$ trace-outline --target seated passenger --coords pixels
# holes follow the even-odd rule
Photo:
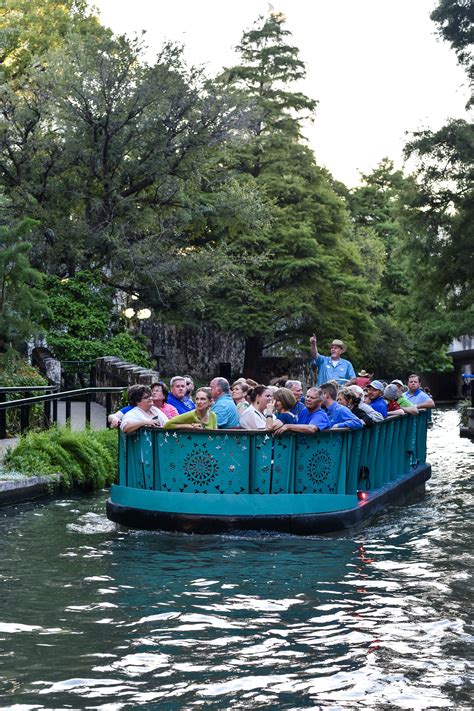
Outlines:
[[[193,403],[193,397],[192,397],[194,389],[194,382],[193,378],[189,375],[184,375],[183,377],[185,381],[186,388],[185,392],[184,401]]]
[[[194,409],[194,403],[186,395],[186,379],[182,376],[173,376],[170,381],[170,392],[167,399],[168,404],[176,408],[176,409],[179,414],[183,414]]]
[[[296,398],[292,391],[285,387],[276,390],[273,396],[276,413],[276,419],[284,424],[297,424],[298,419],[292,410],[295,408],[296,402]]]
[[[129,402],[129,404],[121,408],[116,412],[108,415],[108,422],[111,428],[119,428],[124,415],[132,409],[132,406]],[[153,405],[159,409],[162,409],[154,402],[153,401]],[[153,388],[156,384],[156,383],[151,386],[153,397]],[[169,417],[168,413],[162,410],[167,417]]]
[[[385,419],[387,416],[387,405],[383,397],[384,387],[383,383],[378,380],[373,380],[367,387],[367,392],[370,403],[373,409],[381,413]]]
[[[395,385],[397,387],[398,395],[397,401],[399,406],[407,413],[417,415],[418,411],[417,407],[410,402],[406,395],[407,388],[401,380],[394,379],[391,383],[391,385]]]
[[[370,382],[372,380],[373,374],[368,374],[365,370],[361,370],[357,375],[355,379],[355,384],[362,388],[366,387]]]
[[[402,416],[406,414],[404,410],[400,406],[397,401],[398,399],[398,387],[394,384],[389,384],[384,390],[383,396],[387,403],[387,417],[393,417]]]
[[[348,387],[343,387],[339,389],[338,389],[336,401],[340,404],[346,407],[348,407],[348,397],[350,394]]]
[[[161,411],[169,418],[175,417],[179,414],[175,407],[169,404],[167,400],[169,393],[167,386],[162,382],[157,382],[150,385],[151,389],[153,401],[153,406],[158,408]]]
[[[303,434],[308,434],[323,430],[330,429],[330,422],[326,413],[321,407],[323,397],[319,388],[312,387],[307,390],[305,401],[306,405],[303,410],[296,424],[284,424],[274,432],[280,436],[283,432],[288,431]]]
[[[383,415],[379,412],[373,409],[368,403],[364,401],[365,396],[365,392],[360,386],[354,385],[350,385],[347,389],[355,395],[359,402],[357,403],[356,407],[370,417],[373,422],[380,422],[384,420]],[[359,414],[355,413],[354,408],[350,407],[351,410],[361,419],[365,420],[366,418],[361,418]]]
[[[337,394],[337,390],[334,384],[330,383],[325,383],[320,388],[323,399],[323,406],[327,413],[331,425],[331,429],[347,428],[352,429],[358,429],[362,428],[362,423],[358,417],[352,413],[350,409],[336,402]]]
[[[240,425],[242,429],[249,430],[259,430],[272,429],[274,419],[271,405],[272,395],[269,389],[263,385],[258,385],[250,391],[250,406],[240,414]]]
[[[144,426],[157,427],[161,427],[167,422],[168,418],[157,408],[153,407],[151,390],[148,386],[142,385],[132,385],[128,391],[128,398],[132,408],[123,417],[120,425],[123,432],[127,433],[131,433]]]
[[[243,412],[249,405],[249,404],[246,398],[249,390],[249,387],[245,381],[243,382],[234,382],[231,389],[232,393],[232,398],[236,406],[238,411],[239,417]]]
[[[237,408],[230,394],[230,387],[229,383],[225,378],[217,377],[212,380],[210,384],[213,402],[212,406],[212,410],[216,415],[219,429],[237,428],[240,426]]]
[[[294,407],[291,410],[292,414],[294,414],[297,419],[304,407],[305,403],[305,399],[303,395],[303,388],[302,384],[300,380],[287,380],[284,387],[288,389],[292,392],[295,397],[296,402]]]
[[[350,386],[346,388],[345,399],[345,403],[338,400],[341,404],[345,404],[350,409],[353,414],[357,416],[364,426],[371,427],[374,425],[375,419],[364,408],[368,408],[373,411],[371,412],[383,421],[383,418],[381,414],[375,411],[369,406],[365,405],[361,408],[361,401],[363,397],[363,390],[358,386]],[[360,389],[360,394],[353,391],[352,387]]]
[[[425,392],[421,388],[420,376],[416,374],[411,374],[408,379],[408,391],[405,395],[411,404],[416,406],[418,410],[432,409],[436,406],[432,398]]]
[[[195,397],[195,409],[177,416],[169,420],[164,425],[164,429],[187,429],[191,428],[206,429],[217,429],[217,419],[215,413],[211,411],[211,395],[203,387],[197,390]]]
[[[132,405],[128,404],[120,409],[114,413],[109,414],[107,419],[109,424],[111,428],[117,428],[119,427],[124,415],[125,414],[132,409]]]

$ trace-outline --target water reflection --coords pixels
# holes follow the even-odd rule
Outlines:
[[[79,708],[126,709],[138,706],[161,709],[226,708],[469,708],[467,685],[468,636],[466,603],[471,587],[465,567],[469,551],[468,508],[472,495],[473,444],[456,438],[457,414],[449,411],[436,413],[428,447],[435,476],[425,496],[406,507],[390,511],[369,527],[347,536],[300,539],[287,536],[194,536],[120,531],[103,514],[105,495],[57,501],[1,513],[2,559],[0,607],[0,691],[9,698],[11,708]]]

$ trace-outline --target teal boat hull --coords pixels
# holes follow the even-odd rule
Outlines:
[[[126,505],[127,498],[120,495],[119,487],[114,487],[113,498],[109,498],[106,505],[108,518],[121,525],[135,529],[204,534],[235,533],[246,531],[256,531],[275,532],[296,535],[316,535],[347,530],[370,520],[380,512],[395,504],[401,504],[425,490],[425,483],[431,476],[431,466],[426,464],[418,467],[408,474],[376,491],[367,492],[367,498],[363,500],[356,499],[357,503],[349,508],[301,513],[272,513],[266,514],[255,512],[248,514],[193,513],[189,511],[170,510],[166,495],[156,500],[149,497],[148,504],[153,507],[142,508],[139,501],[133,501],[134,505]],[[314,502],[321,509],[321,499]],[[300,496],[292,493],[292,497]]]
[[[106,515],[113,521],[131,528],[206,533],[249,530],[282,532],[303,535],[343,530],[358,525],[392,503],[398,503],[411,494],[422,490],[431,473],[430,465],[426,463],[427,416],[421,415],[417,417],[409,416],[357,431],[330,431],[307,435],[286,434],[281,437],[272,437],[264,432],[228,431],[171,431],[141,429],[131,435],[120,434],[119,461],[119,483],[112,487]]]

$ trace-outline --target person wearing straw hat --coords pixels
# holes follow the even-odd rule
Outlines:
[[[373,374],[372,374],[367,373],[364,369],[359,372],[358,372],[357,376],[355,380],[355,384],[362,388],[366,387],[371,381],[373,377]]]
[[[335,381],[340,385],[348,384],[354,380],[356,376],[354,369],[350,361],[342,358],[341,355],[347,350],[343,341],[338,339],[334,339],[330,346],[331,355],[325,356],[318,353],[317,342],[317,338],[314,333],[310,340],[310,350],[314,365],[318,368],[318,374],[317,385],[319,386],[331,380]]]

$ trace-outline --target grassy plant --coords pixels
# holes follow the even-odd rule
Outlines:
[[[468,427],[468,410],[471,406],[471,399],[466,399],[459,402],[457,407],[459,414],[459,423],[461,427]]]
[[[67,489],[75,487],[91,490],[99,489],[109,485],[115,480],[118,443],[117,432],[109,430],[98,432],[87,430],[83,432],[74,432],[64,429],[53,429],[39,433],[29,433],[22,437],[16,448],[8,451],[3,463],[6,472],[16,472],[29,476],[58,473],[62,475],[61,485]]]

